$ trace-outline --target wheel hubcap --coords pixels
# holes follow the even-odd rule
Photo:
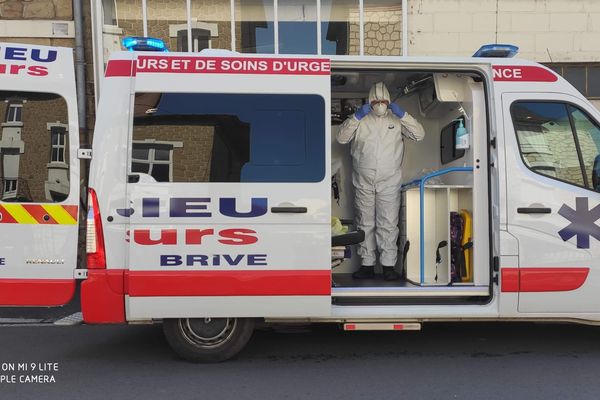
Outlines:
[[[235,329],[237,322],[236,318],[191,318],[189,319],[179,319],[179,326],[184,337],[189,343],[195,346],[205,348],[214,348],[226,342],[231,336]]]

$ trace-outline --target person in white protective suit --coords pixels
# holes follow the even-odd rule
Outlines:
[[[353,175],[352,179],[355,190],[356,225],[365,232],[365,239],[359,246],[358,253],[362,260],[362,267],[352,275],[356,279],[369,279],[374,277],[374,267],[376,263],[376,250],[378,250],[385,280],[397,280],[399,276],[395,269],[398,253],[397,240],[399,232],[398,225],[402,182],[401,165],[403,157],[403,136],[416,141],[422,140],[425,134],[422,125],[398,105],[391,102],[388,90],[383,82],[378,82],[371,87],[369,94],[369,103],[364,105],[343,123],[337,136],[338,142],[345,144],[351,142],[351,152],[353,164]]]

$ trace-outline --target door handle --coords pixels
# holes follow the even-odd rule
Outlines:
[[[274,213],[307,213],[307,208],[305,207],[271,207],[271,212]]]
[[[128,177],[127,182],[130,183],[138,183],[140,179],[140,175],[136,174],[129,174]]]
[[[522,214],[549,214],[552,212],[551,208],[547,207],[519,207],[521,208],[517,208],[517,213]]]

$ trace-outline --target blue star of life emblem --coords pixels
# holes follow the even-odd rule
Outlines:
[[[558,212],[558,214],[570,221],[569,225],[558,232],[563,241],[567,241],[576,235],[577,248],[586,249],[590,247],[590,236],[593,236],[596,240],[600,240],[600,227],[595,223],[600,217],[600,204],[589,210],[588,198],[584,197],[577,197],[575,210],[564,203]]]

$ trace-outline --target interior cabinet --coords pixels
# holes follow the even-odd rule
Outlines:
[[[448,285],[451,281],[451,257],[450,212],[459,212],[464,209],[472,213],[473,206],[471,186],[450,185],[424,185],[422,198],[419,187],[410,187],[403,190],[402,209],[402,226],[401,243],[400,250],[408,240],[409,242],[409,249],[406,255],[406,269],[407,279],[417,285]],[[461,282],[453,284],[471,284],[473,282]]]

